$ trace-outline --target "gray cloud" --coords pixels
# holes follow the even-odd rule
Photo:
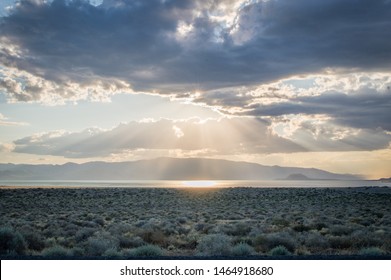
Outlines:
[[[390,1],[352,0],[341,1],[283,0],[261,1],[246,5],[238,11],[232,24],[214,19],[221,1],[162,1],[158,0],[136,1],[107,0],[101,5],[96,7],[85,1],[57,0],[46,4],[40,1],[22,0],[9,16],[1,18],[0,35],[7,44],[19,50],[17,55],[7,47],[1,52],[0,61],[5,67],[13,67],[59,85],[75,82],[81,85],[90,84],[100,78],[125,81],[137,90],[181,93],[199,89],[215,89],[230,86],[257,84],[297,74],[321,71],[327,67],[336,67],[362,69],[390,69],[391,43],[391,5]],[[192,27],[183,39],[178,39],[176,32],[180,22]],[[13,94],[11,87],[6,87],[9,94]],[[32,96],[37,100],[41,96]]]
[[[249,153],[264,153],[305,151],[302,147],[290,141],[270,133],[265,122],[257,119],[237,119],[210,120],[202,123],[195,119],[184,121],[175,121],[164,119],[158,121],[144,122],[132,122],[120,125],[110,130],[89,129],[79,132],[72,133],[62,132],[50,132],[31,136],[16,140],[14,152],[44,155],[53,155],[78,158],[106,156],[143,149],[148,150],[180,150],[186,152],[207,150],[209,154],[222,155]]]
[[[197,119],[178,121],[163,119],[158,121],[140,122],[132,122],[120,125],[110,130],[103,130],[92,128],[79,132],[72,133],[68,132],[55,131],[27,137],[14,141],[14,152],[41,155],[63,156],[69,158],[105,157],[124,154],[133,155],[147,153],[154,156],[160,155],[162,151],[167,155],[170,151],[177,155],[195,155],[204,153],[209,156],[253,154],[287,153],[310,151],[351,151],[374,150],[388,147],[391,140],[391,136],[380,130],[360,130],[356,131],[343,128],[336,128],[328,123],[321,125],[314,124],[309,118],[300,123],[295,129],[289,139],[278,136],[270,127],[271,123],[255,118],[225,118],[220,120],[209,120],[205,122],[201,122]]]
[[[217,122],[210,121],[202,126],[193,122],[174,122],[167,120],[148,123],[128,123],[107,131],[91,130],[75,133],[48,133],[15,140],[15,152],[72,157],[102,156],[141,149],[194,151],[207,148],[217,154],[291,152],[309,150],[372,150],[389,146],[389,134],[382,130],[391,131],[389,110],[391,103],[390,80],[385,78],[379,82],[380,86],[370,86],[378,78],[361,77],[356,88],[345,83],[345,87],[316,85],[303,95],[298,87],[290,92],[275,86],[277,80],[304,74],[324,73],[325,68],[335,69],[331,79],[341,73],[367,73],[374,72],[391,73],[391,2],[367,0],[298,0],[242,1],[241,8],[238,1],[159,0],[141,1],[106,0],[99,6],[90,5],[88,1],[56,0],[47,3],[39,0],[21,0],[9,15],[0,19],[0,89],[10,101],[56,103],[83,99],[106,100],[113,94],[120,92],[144,91],[170,95],[174,98],[186,98],[194,102],[216,107],[225,114],[255,117],[254,120],[236,118]],[[296,131],[285,139],[271,133],[270,129],[278,118],[289,115],[307,116],[326,115],[329,119],[321,124],[305,121],[295,127]],[[299,141],[300,136],[308,142]]]
[[[330,116],[333,122],[337,124],[355,128],[363,128],[367,129],[378,128],[391,131],[391,91],[383,94],[372,92],[351,95],[336,92],[332,93],[327,93],[317,96],[311,96],[299,97],[289,100],[289,102],[283,102],[267,105],[256,104],[252,106],[251,110],[243,113],[247,115],[258,116],[280,116],[290,114],[304,114],[309,115],[324,114]]]
[[[327,122],[320,124],[316,122],[316,116],[315,118],[315,122],[310,120],[304,122],[295,130],[290,138],[293,141],[312,151],[371,151],[381,149],[386,149],[390,147],[391,139],[391,135],[380,129],[361,129],[357,130],[348,128],[340,127],[331,122]]]

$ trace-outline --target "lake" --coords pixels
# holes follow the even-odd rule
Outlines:
[[[306,188],[317,187],[364,187],[371,186],[382,187],[384,186],[391,187],[391,183],[389,182],[374,181],[370,180],[351,180],[347,181],[335,180],[273,180],[257,181],[235,180],[222,180],[210,181],[206,180],[196,181],[180,181],[158,180],[151,181],[145,180],[132,181],[116,180],[105,181],[101,180],[97,181],[92,180],[84,181],[76,180],[72,181],[54,180],[8,180],[4,181],[0,181],[0,187],[60,187],[96,187],[100,188],[109,187],[127,187],[131,188],[144,187],[171,188],[198,187],[213,187],[220,188],[237,187],[288,188],[286,187],[293,188],[302,187]]]

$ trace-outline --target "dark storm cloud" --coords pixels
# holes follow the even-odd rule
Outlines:
[[[363,94],[349,95],[341,93],[326,93],[319,96],[313,96],[299,97],[286,102],[277,103],[269,105],[254,105],[251,111],[244,112],[245,115],[260,116],[280,116],[290,114],[304,114],[309,115],[324,114],[330,116],[335,123],[355,128],[380,128],[386,130],[391,131],[391,92],[382,94],[371,92]]]
[[[178,50],[176,46],[167,38],[166,33],[175,30],[176,26],[175,18],[171,18],[170,12],[173,12],[169,5],[162,4],[158,1],[131,1],[125,2],[115,1],[119,6],[111,6],[108,0],[104,7],[95,7],[84,1],[68,1],[56,0],[49,4],[38,4],[28,1],[22,1],[11,15],[3,19],[1,26],[1,35],[7,38],[22,49],[27,54],[21,57],[3,56],[3,62],[15,64],[18,68],[57,82],[65,82],[69,80],[82,83],[92,77],[118,77],[138,84],[131,74],[136,71],[147,70],[168,57],[173,57]]]
[[[135,1],[105,0],[102,5],[96,7],[85,1],[71,1],[57,0],[46,4],[40,1],[22,0],[10,15],[1,19],[0,34],[4,41],[19,47],[23,54],[17,56],[5,48],[1,53],[0,60],[3,65],[16,68],[61,85],[68,82],[89,83],[101,77],[119,79],[131,84],[135,90],[156,90],[160,92],[180,93],[200,89],[216,89],[227,86],[257,84],[296,74],[320,71],[326,67],[336,67],[362,69],[389,69],[391,65],[391,5],[390,1],[354,0],[337,1],[291,0],[274,0],[250,4],[242,8],[236,15],[236,24],[228,27],[213,19],[213,2],[218,3],[223,1],[163,1],[159,0]],[[180,22],[192,25],[192,30],[181,40],[177,38],[176,32]]]

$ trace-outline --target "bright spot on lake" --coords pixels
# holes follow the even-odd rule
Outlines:
[[[182,182],[183,185],[187,187],[211,187],[216,185],[216,183],[215,181],[211,181],[202,180],[198,181],[186,181]]]

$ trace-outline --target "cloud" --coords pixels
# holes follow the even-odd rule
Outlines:
[[[197,119],[192,119],[176,121],[167,119],[123,123],[109,130],[91,128],[78,132],[54,131],[33,135],[14,141],[14,152],[41,155],[63,156],[69,158],[125,158],[132,159],[141,154],[151,156],[201,156],[215,157],[219,156],[254,155],[278,153],[290,153],[310,151],[360,151],[387,148],[391,140],[391,135],[380,130],[351,129],[328,124],[327,117],[315,116],[304,116],[300,119],[296,118],[292,127],[292,119],[272,119],[268,122],[255,118],[225,118],[218,120],[212,119],[204,121]]]
[[[6,117],[2,114],[0,112],[0,126],[24,126],[29,125],[28,123],[24,122],[19,122],[9,121],[7,117]]]
[[[223,154],[258,153],[288,152],[303,151],[304,149],[298,145],[277,135],[271,134],[265,122],[257,119],[244,119],[240,118],[228,119],[224,118],[220,120],[209,120],[202,122],[196,119],[177,121],[163,119],[156,121],[144,121],[122,124],[110,130],[104,130],[92,128],[79,132],[72,133],[63,131],[55,131],[33,135],[14,141],[15,147],[14,152],[42,155],[50,155],[79,158],[90,157],[104,157],[126,153],[136,153],[143,150],[160,152],[165,151],[176,151],[185,154],[204,153],[208,152],[209,156]]]
[[[334,151],[375,150],[389,147],[391,91],[391,2],[364,0],[329,1],[313,0],[280,0],[258,1],[236,0],[161,0],[139,1],[107,0],[91,3],[78,0],[21,0],[0,21],[0,93],[4,94],[9,102],[39,102],[52,105],[81,100],[108,101],[113,94],[142,92],[149,94],[160,94],[175,99],[210,107],[229,117],[218,121],[210,120],[202,125],[196,121],[175,121],[130,122],[109,130],[90,129],[80,132],[52,132],[31,136],[15,141],[15,152],[72,157],[104,156],[145,151],[179,151],[183,153],[205,152],[219,154],[294,152],[309,150],[322,151]],[[12,123],[3,118],[3,125]]]
[[[352,0],[343,1],[285,0],[255,1],[213,1],[181,0],[163,1],[159,0],[143,1],[106,0],[100,5],[92,5],[88,1],[56,0],[49,2],[38,0],[21,0],[7,16],[2,18],[0,24],[2,79],[1,88],[12,101],[33,101],[58,103],[80,99],[104,100],[110,97],[106,85],[115,85],[110,93],[140,91],[179,95],[187,92],[217,90],[222,88],[263,84],[294,75],[322,72],[325,68],[337,68],[345,71],[376,70],[389,71],[391,50],[391,5],[390,1]]]
[[[330,117],[325,115],[304,115],[299,114],[295,115],[286,115],[272,118],[271,131],[275,134],[286,139],[288,139],[310,151],[371,151],[390,148],[391,134],[379,128],[378,129],[366,128],[353,128],[334,123]]]
[[[110,96],[119,92],[128,93],[133,92],[129,85],[122,81],[115,79],[106,78],[92,79],[86,81],[82,84],[71,80],[61,83],[49,80],[30,73],[26,71],[13,68],[0,68],[0,89],[8,96],[8,102],[39,102],[48,105],[57,105],[80,100],[84,100],[104,102],[110,101]]]
[[[391,132],[390,120],[391,114],[389,109],[391,105],[391,75],[384,73],[355,73],[351,74],[330,72],[330,73],[292,77],[254,87],[242,87],[211,91],[204,94],[193,94],[188,96],[193,102],[217,108],[220,112],[230,115],[250,116],[264,118],[298,115],[324,115],[328,116],[328,123],[336,125],[354,128],[373,129],[379,128]]]
[[[278,116],[294,114],[294,115],[301,114],[311,115],[320,114],[325,114],[332,118],[332,122],[336,124],[356,128],[380,128],[391,132],[391,125],[389,121],[391,118],[391,113],[389,109],[391,105],[391,94],[383,94],[385,95],[367,93],[360,95],[349,95],[336,92],[334,93],[329,93],[318,96],[314,96],[300,97],[292,99],[287,102],[283,102],[267,105],[262,105],[258,104],[253,106],[253,108],[245,113],[246,115],[259,116]]]
[[[7,153],[11,152],[14,148],[15,147],[14,144],[10,143],[1,143],[0,141],[0,151],[1,153],[5,153],[5,152]]]

